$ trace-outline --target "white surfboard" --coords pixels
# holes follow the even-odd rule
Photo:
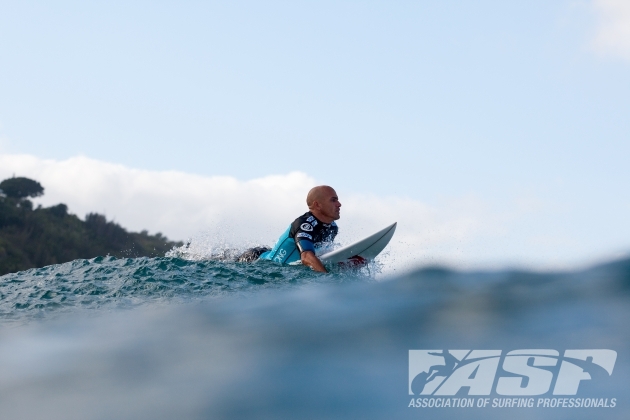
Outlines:
[[[356,256],[361,257],[366,260],[372,260],[385,248],[390,241],[396,229],[397,223],[393,224],[359,241],[336,250],[319,256],[319,259],[325,264],[331,264],[342,263]]]

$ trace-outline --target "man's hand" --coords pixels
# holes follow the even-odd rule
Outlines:
[[[301,260],[304,265],[311,267],[314,271],[323,272],[328,272],[324,266],[317,256],[316,256],[314,252],[310,251],[305,251],[301,253]]]

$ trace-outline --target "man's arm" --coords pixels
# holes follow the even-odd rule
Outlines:
[[[301,253],[301,260],[304,265],[311,267],[314,271],[323,272],[327,272],[325,267],[313,251],[305,251]]]

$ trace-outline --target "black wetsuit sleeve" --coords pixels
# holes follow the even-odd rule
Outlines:
[[[315,251],[314,242],[314,229],[311,223],[307,222],[308,212],[307,214],[297,219],[293,222],[291,230],[291,234],[300,253],[307,251]],[[311,220],[313,219],[311,216]]]
[[[299,230],[296,234],[294,239],[297,247],[301,253],[307,251],[313,251],[313,253],[315,249],[314,247],[313,238],[311,233],[303,230]]]

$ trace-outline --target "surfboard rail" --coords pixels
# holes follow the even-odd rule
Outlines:
[[[397,226],[397,222],[394,223],[363,239],[318,257],[325,264],[329,264],[342,263],[355,257],[360,257],[365,260],[372,260],[387,246],[394,234]]]

